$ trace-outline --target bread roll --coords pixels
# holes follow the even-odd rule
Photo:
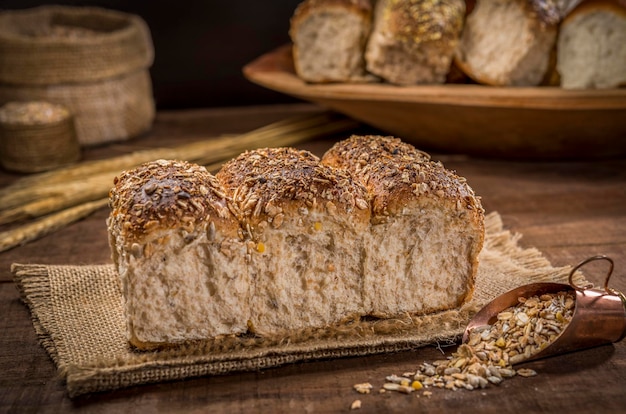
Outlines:
[[[388,317],[405,313],[426,313],[458,307],[471,296],[478,264],[478,254],[482,248],[484,236],[484,213],[479,200],[463,178],[444,168],[442,164],[431,161],[429,156],[396,138],[375,136],[355,136],[338,143],[324,155],[322,162],[337,168],[345,168],[366,187],[371,205],[372,224],[364,236],[364,260],[365,308],[368,313],[383,317]]]
[[[330,82],[371,81],[375,78],[367,76],[363,57],[365,45],[370,32],[372,8],[369,0],[304,0],[295,10],[291,20],[289,33],[292,40],[294,64],[297,75],[308,82]]]
[[[258,150],[246,153],[225,164],[217,176],[231,202],[250,245],[249,277],[252,289],[250,327],[253,332],[267,334],[329,325],[349,316],[363,314],[361,258],[363,248],[361,235],[367,232],[370,216],[364,188],[356,184],[345,170],[337,170],[320,164],[318,158],[311,153],[288,148]]]
[[[465,0],[379,0],[376,4],[373,29],[365,53],[367,70],[391,83],[402,85],[443,83],[450,68],[453,55],[457,45],[463,24],[465,12]]]
[[[560,75],[562,88],[573,89],[595,88],[599,89],[614,88],[626,85],[626,5],[620,6],[616,1],[600,0],[584,2],[569,14],[561,24],[557,46],[557,70]]]
[[[185,162],[159,160],[119,175],[110,194],[111,213],[107,223],[113,259],[121,278],[130,343],[143,349],[229,335],[252,334],[276,338],[312,328],[340,326],[346,318],[373,316],[384,318],[410,314],[420,314],[456,308],[471,297],[484,233],[484,213],[478,198],[464,180],[413,147],[392,137],[353,137],[332,147],[322,160],[310,153],[289,148],[263,149],[247,152],[225,164],[215,177],[202,168]]]
[[[226,197],[216,179],[202,167],[184,162],[158,160],[119,175],[110,194],[111,213],[107,223],[113,259],[121,279],[130,342],[140,348],[228,334],[246,332],[250,312],[250,284],[246,261],[246,245],[240,238],[240,225],[228,208]]]
[[[468,15],[458,48],[455,55],[455,62],[466,74],[479,83],[498,86],[535,86],[541,83],[548,69],[551,51],[555,43],[557,31],[557,26],[547,24],[541,19],[526,0],[477,0],[473,11]]]

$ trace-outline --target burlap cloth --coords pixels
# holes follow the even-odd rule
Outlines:
[[[523,284],[546,281],[567,283],[570,268],[555,268],[534,248],[522,249],[518,244],[519,236],[504,230],[498,213],[491,213],[486,218],[486,243],[481,253],[475,293],[472,301],[461,309],[422,317],[409,316],[405,319],[392,321],[360,320],[338,329],[312,331],[291,339],[265,340],[257,338],[230,339],[152,352],[140,352],[132,349],[127,342],[119,282],[113,265],[70,266],[26,265],[14,264],[12,270],[23,300],[29,307],[34,327],[42,345],[50,355],[65,380],[70,397],[92,392],[111,390],[142,384],[274,367],[289,363],[408,350],[441,341],[453,341],[459,338],[471,316],[483,305],[500,294]]]

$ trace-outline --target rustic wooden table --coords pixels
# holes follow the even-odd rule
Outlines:
[[[51,360],[38,342],[26,308],[20,301],[9,270],[11,263],[74,264],[110,263],[105,225],[107,209],[103,208],[87,218],[42,239],[0,254],[0,412],[64,412],[78,410],[93,412],[273,412],[347,412],[355,398],[362,401],[360,412],[524,412],[626,412],[626,341],[525,364],[540,374],[532,378],[516,377],[480,391],[448,391],[435,389],[431,397],[393,393],[360,395],[352,389],[353,384],[367,381],[379,387],[387,375],[410,371],[419,363],[442,358],[442,351],[449,355],[455,348],[430,346],[410,352],[296,364],[273,369],[145,386],[69,399]],[[432,155],[466,178],[482,199],[486,212],[499,211],[506,228],[523,236],[519,243],[524,247],[537,247],[555,266],[572,265],[592,255],[607,254],[615,260],[614,288],[626,292],[626,160],[563,162],[519,162],[470,158],[460,155]],[[219,134],[244,132],[296,113],[306,113],[317,109],[307,104],[256,108],[216,109],[159,113],[152,131],[144,137],[84,151],[85,159],[98,159],[142,149],[192,141]],[[320,154],[337,138],[332,138],[301,145]],[[5,186],[20,176],[0,172],[0,186]]]

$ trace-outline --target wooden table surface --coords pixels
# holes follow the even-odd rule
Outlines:
[[[490,413],[579,412],[626,412],[626,341],[525,364],[539,373],[533,378],[516,377],[479,391],[451,391],[435,389],[430,397],[415,393],[408,395],[394,393],[359,395],[351,388],[356,383],[371,382],[377,390],[387,375],[412,371],[419,363],[443,358],[442,351],[449,355],[456,348],[429,346],[409,352],[295,364],[267,370],[144,386],[69,399],[51,360],[38,342],[26,306],[21,303],[10,272],[10,263],[75,264],[110,263],[105,224],[108,208],[103,208],[87,218],[39,240],[0,254],[0,412],[64,412],[73,411],[102,412],[272,412],[348,412],[354,399],[362,400],[361,412],[418,412],[437,413],[450,411]],[[461,155],[431,154],[464,177],[480,196],[487,212],[499,211],[507,229],[522,235],[520,245],[539,249],[554,266],[573,265],[592,255],[606,254],[615,260],[615,270],[611,286],[626,293],[626,160],[559,162],[539,162],[474,159]],[[244,132],[294,114],[320,110],[305,104],[261,107],[159,112],[151,133],[138,138],[84,151],[84,159],[98,159],[152,147],[165,146],[202,139],[220,134]],[[320,155],[337,136],[301,145]],[[601,282],[604,268],[586,270],[587,278]],[[0,186],[5,186],[20,176],[0,171]]]

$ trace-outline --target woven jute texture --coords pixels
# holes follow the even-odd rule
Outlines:
[[[47,5],[23,10],[4,10],[0,14],[0,82],[15,85],[43,85],[77,83],[88,83],[116,77],[150,67],[155,56],[149,28],[144,20],[135,15],[97,7],[75,7],[55,5]]]
[[[458,339],[472,315],[483,305],[500,294],[524,284],[547,281],[567,283],[570,268],[554,268],[535,248],[523,249],[518,244],[519,236],[504,230],[500,216],[496,212],[486,216],[486,242],[481,255],[474,296],[471,302],[461,309],[425,316],[412,316],[403,321],[359,320],[342,327],[296,335],[301,340],[264,340],[260,338],[228,338],[153,352],[134,351],[128,344],[119,281],[113,265],[75,266],[13,265],[12,271],[22,298],[30,310],[34,327],[42,346],[47,350],[65,380],[69,396],[74,397],[87,393],[111,390],[142,384],[274,367],[285,364],[319,359],[360,356],[390,352],[405,351],[440,341],[453,341]],[[403,328],[390,329],[395,325]]]
[[[28,9],[0,12],[0,105],[10,101],[29,101],[42,100],[63,105],[69,109],[74,116],[78,142],[84,147],[108,142],[124,140],[145,133],[151,126],[155,116],[155,106],[149,69],[154,59],[154,50],[148,25],[139,16],[95,7],[78,7],[50,5]]]
[[[80,150],[76,136],[73,117],[69,117],[52,123],[24,125],[13,125],[0,122],[0,164],[6,169],[11,171],[32,173],[45,171],[73,163],[80,158]]]

